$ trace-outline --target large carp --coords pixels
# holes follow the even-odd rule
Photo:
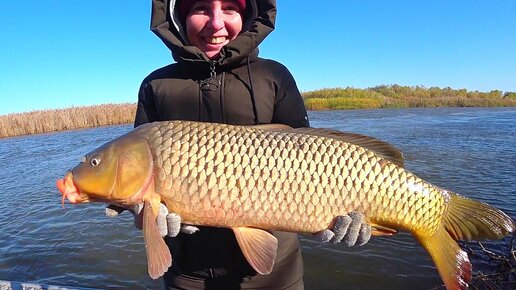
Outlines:
[[[79,165],[67,172],[64,178],[57,181],[57,185],[63,196],[73,203],[98,201],[127,206],[144,202],[143,227],[149,273],[152,278],[160,277],[171,265],[173,259],[157,228],[156,217],[160,203],[164,203],[170,211],[180,215],[184,223],[231,228],[248,263],[260,274],[269,274],[273,267],[278,241],[267,230],[313,233],[332,228],[336,217],[354,211],[362,212],[376,235],[388,235],[403,230],[411,232],[429,253],[448,289],[463,289],[471,278],[471,266],[467,254],[457,245],[456,240],[499,239],[515,231],[515,222],[501,211],[483,203],[466,198],[428,183],[403,168],[403,155],[392,146],[379,140],[361,135],[325,129],[302,128],[294,129],[281,125],[240,126],[184,121],[170,121],[145,124],[87,154]]]

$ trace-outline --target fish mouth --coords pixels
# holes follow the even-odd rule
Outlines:
[[[64,208],[64,203],[67,198],[72,204],[84,202],[88,200],[80,192],[73,180],[73,176],[72,172],[67,172],[64,178],[56,180],[56,185],[59,191],[62,195],[62,205]]]

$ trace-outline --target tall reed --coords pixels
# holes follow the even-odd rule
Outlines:
[[[110,104],[80,107],[75,107],[63,109],[32,111],[32,112],[12,114],[0,116],[0,137],[8,137],[73,129],[85,128],[128,123],[133,123],[136,109],[136,104]]]

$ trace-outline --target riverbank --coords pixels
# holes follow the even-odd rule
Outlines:
[[[350,88],[330,88],[306,92],[302,93],[308,110],[374,109],[387,108],[412,108],[435,107],[516,107],[516,92],[503,92],[496,90],[489,92],[468,91],[464,89],[457,90],[449,88],[427,88],[418,86],[414,87],[394,85],[387,86],[383,85],[365,89]],[[124,104],[108,104],[83,107],[75,107],[63,109],[34,111],[25,113],[12,114],[0,116],[0,138],[57,131],[121,124],[133,123],[136,107],[135,103],[126,103]]]
[[[516,92],[504,92],[497,90],[493,90],[489,92],[469,91],[465,89],[457,89],[433,87],[429,88],[418,86],[413,87],[407,86],[392,85],[388,86],[383,85],[365,89],[359,89],[350,87],[344,88],[328,88],[304,93],[305,103],[308,110],[327,110],[360,109],[399,108],[421,108],[450,107],[512,107],[516,106]]]

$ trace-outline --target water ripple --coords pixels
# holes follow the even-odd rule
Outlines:
[[[59,195],[54,182],[79,161],[81,156],[107,141],[128,131],[130,126],[115,126],[101,128],[0,139],[0,219],[0,279],[96,288],[160,289],[163,282],[150,280],[146,273],[146,259],[141,232],[134,228],[131,215],[127,214],[111,219],[104,216],[104,205],[94,204],[61,207]],[[516,122],[516,109],[469,109],[370,110],[309,112],[312,126],[333,128],[370,135],[392,143],[403,151],[408,169],[426,180],[464,195],[488,202],[503,209],[514,218],[516,214],[516,131],[512,124]],[[301,241],[305,267],[305,283],[308,289],[334,289],[346,284],[346,289],[429,289],[442,283],[429,256],[412,236],[403,233],[391,238],[374,238],[363,247],[350,249],[340,245],[320,245],[303,235]],[[474,268],[488,272],[492,266],[486,259],[474,257]],[[505,240],[485,244],[493,250],[504,250],[509,242]]]

